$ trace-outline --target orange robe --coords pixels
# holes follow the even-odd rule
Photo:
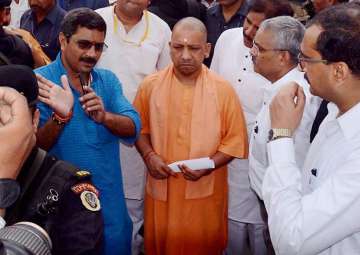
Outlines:
[[[168,164],[176,161],[211,156],[219,151],[231,156],[241,158],[246,158],[248,153],[247,134],[245,121],[239,100],[233,89],[227,82],[210,71],[204,65],[195,86],[184,85],[173,75],[173,65],[164,70],[149,76],[145,79],[139,88],[134,104],[140,114],[142,122],[142,134],[149,134],[153,148]],[[228,201],[227,170],[225,165],[195,182],[188,181],[179,173],[177,178],[171,177],[164,180],[157,180],[147,175],[144,218],[145,222],[145,251],[147,255],[203,255],[220,255],[226,246],[227,238],[227,207]]]

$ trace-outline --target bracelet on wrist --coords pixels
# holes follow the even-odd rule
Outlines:
[[[63,117],[60,116],[54,112],[53,112],[51,117],[54,122],[58,125],[60,126],[64,125],[70,121],[72,117],[73,113],[73,112],[71,109],[67,116]]]

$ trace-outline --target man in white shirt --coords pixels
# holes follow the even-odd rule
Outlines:
[[[268,162],[266,145],[268,140],[268,133],[270,129],[270,123],[269,104],[278,91],[285,85],[291,82],[296,82],[302,87],[308,99],[305,108],[303,117],[299,126],[294,134],[294,139],[297,163],[302,167],[304,159],[310,145],[310,130],[320,103],[320,99],[311,95],[309,89],[309,85],[302,72],[297,67],[297,56],[300,51],[300,44],[304,34],[305,28],[300,22],[293,18],[288,16],[283,16],[266,20],[261,24],[259,29],[256,34],[251,52],[254,64],[254,70],[269,80],[272,84],[265,87],[263,105],[259,113],[256,118],[256,122],[250,138],[249,159],[250,170],[249,174],[251,186],[262,199],[261,189],[263,177],[269,164]]]
[[[147,11],[148,0],[131,1],[125,0],[117,0],[116,5],[96,10],[105,20],[109,32],[106,36],[105,41],[108,46],[107,51],[103,53],[98,63],[98,67],[109,69],[115,73],[121,82],[126,98],[132,103],[136,93],[140,82],[148,75],[158,71],[167,66],[170,62],[169,48],[168,44],[171,36],[171,31],[167,24],[157,16]],[[131,147],[121,144],[121,162],[124,184],[125,197],[130,216],[133,222],[133,235],[132,254],[138,254],[141,248],[143,242],[142,238],[138,233],[143,223],[143,205],[145,174],[145,166],[135,147]]]
[[[358,125],[360,117],[360,31],[360,5],[347,4],[331,7],[321,12],[311,21],[306,30],[301,46],[300,63],[310,82],[310,92],[329,101],[329,114],[322,124],[309,150],[302,168],[296,163],[292,137],[275,137],[268,143],[269,167],[264,178],[262,192],[268,214],[271,237],[277,254],[322,254],[359,254],[360,246],[360,223],[358,219],[360,212],[360,126]],[[274,99],[270,107],[272,129],[287,129],[291,134],[296,130],[302,116],[305,98],[303,93],[297,84],[292,84],[280,92]]]
[[[264,87],[271,85],[270,82],[260,75],[254,72],[250,52],[255,34],[263,20],[277,16],[286,15],[292,16],[293,12],[291,6],[287,1],[279,0],[254,0],[251,8],[245,19],[243,28],[235,28],[227,30],[222,33],[216,44],[211,65],[211,69],[230,82],[235,89],[241,101],[247,123],[248,134],[251,134],[255,122],[256,116],[262,107]],[[266,223],[261,215],[261,206],[263,206],[250,186],[248,175],[249,169],[249,163],[247,159],[235,159],[228,164],[229,201],[229,212],[228,243],[226,254],[230,255],[235,254],[244,254],[246,250],[250,250],[252,254],[257,255],[267,253],[263,232],[266,228]]]
[[[12,0],[10,7],[11,9],[11,19],[10,24],[11,26],[16,28],[20,28],[20,21],[21,17],[25,11],[29,9],[29,7],[28,0]]]

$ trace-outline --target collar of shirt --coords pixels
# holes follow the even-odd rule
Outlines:
[[[357,103],[357,104],[337,118],[337,120],[342,131],[345,137],[349,140],[354,137],[354,136],[359,134],[360,130],[360,125],[356,125],[357,122],[360,118],[360,103]]]
[[[149,13],[145,10],[139,22],[132,27],[127,33],[123,24],[116,15],[114,10],[115,6],[111,9],[113,9],[113,25],[114,29],[113,33],[115,34],[119,34],[121,40],[125,43],[137,45],[139,45],[147,39],[149,32],[149,21],[150,17]]]
[[[56,67],[57,72],[58,71],[57,75],[60,77],[63,75],[67,75],[67,71],[64,66],[62,62],[61,56],[61,52],[59,52],[56,58],[53,63]],[[97,81],[98,79],[98,77],[97,73],[95,69],[92,69],[92,70],[90,74],[90,82],[92,86],[92,88]]]
[[[210,8],[218,4],[217,1],[214,1],[209,4],[206,0],[201,0],[201,2],[205,7]]]
[[[269,103],[272,99],[281,88],[282,87],[292,81],[294,81],[302,84],[298,84],[303,87],[305,86],[307,87],[308,85],[305,80],[304,77],[304,73],[300,71],[299,71],[297,67],[295,67],[278,80],[271,84],[267,84],[269,85],[265,87],[264,97],[264,101]]]
[[[244,0],[243,4],[241,5],[239,9],[231,18],[227,23],[230,23],[232,20],[237,18],[238,17],[245,17],[247,14],[250,8],[250,4],[248,0]],[[216,5],[208,9],[209,14],[217,18],[217,19],[221,19],[225,24],[224,17],[222,11],[222,7],[220,4],[216,4]]]
[[[47,15],[43,21],[40,24],[47,20],[53,25],[55,25],[58,17],[62,14],[63,9],[56,4],[55,5]],[[34,24],[37,24],[36,20],[36,16],[34,12],[32,10],[30,16]]]

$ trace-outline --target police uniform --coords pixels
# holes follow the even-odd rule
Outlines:
[[[20,194],[15,202],[6,209],[5,219],[8,226],[20,221],[28,221],[36,223],[47,231],[52,241],[52,255],[83,255],[101,254],[103,234],[103,221],[98,189],[92,184],[90,172],[78,169],[69,163],[57,159],[39,148],[34,148],[24,163],[16,180],[21,188]],[[29,107],[34,109],[38,96],[38,84],[34,73],[29,67],[14,65],[0,66],[0,86],[7,86],[15,89],[26,97]]]
[[[91,182],[91,174],[86,171],[82,171],[78,170],[73,166],[52,156],[48,155],[40,149],[34,148],[24,165],[17,179],[21,188],[21,193],[19,199],[11,207],[6,210],[6,215],[5,219],[8,225],[21,221],[28,221],[33,222],[41,226],[48,232],[53,244],[52,255],[93,254],[100,254],[102,247],[103,223],[98,191]]]

